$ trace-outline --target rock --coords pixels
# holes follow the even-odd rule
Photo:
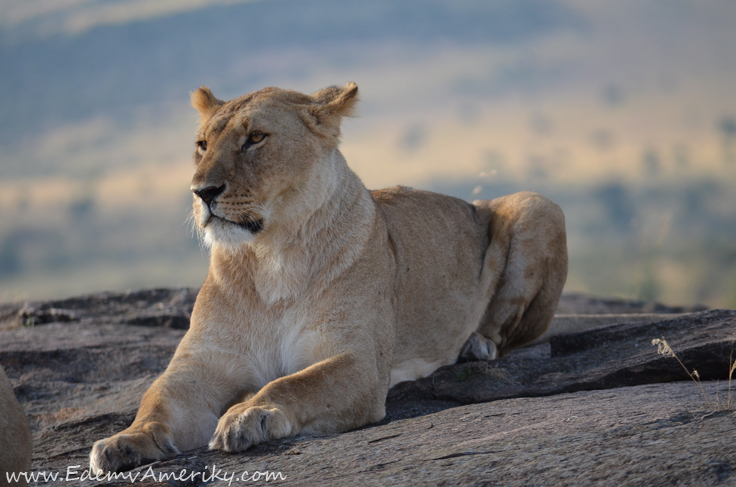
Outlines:
[[[567,293],[562,296],[556,311],[557,315],[604,314],[677,314],[703,311],[708,308],[702,305],[690,306],[669,306],[656,302],[638,301],[618,299],[603,299],[580,293]]]
[[[236,456],[200,449],[171,460],[137,468],[137,485],[201,485],[215,465],[219,476],[270,471],[286,476],[285,485],[695,485],[736,483],[736,451],[732,448],[736,419],[731,409],[717,409],[729,400],[728,367],[736,329],[736,311],[665,307],[657,304],[595,299],[580,295],[563,295],[558,322],[575,320],[588,326],[608,325],[591,330],[555,337],[492,362],[466,362],[442,368],[426,379],[398,384],[389,392],[386,420],[360,430],[324,437],[299,437],[266,443]],[[0,359],[31,422],[34,441],[33,471],[71,477],[64,485],[95,485],[80,479],[93,442],[122,430],[132,422],[142,394],[165,368],[186,329],[196,293],[188,289],[159,289],[118,294],[106,293],[50,302],[14,303],[0,306]],[[707,399],[674,358],[660,356],[650,341],[664,336],[687,367],[698,370]],[[131,485],[125,479],[110,482],[100,479],[98,485]],[[163,484],[157,482],[159,474],[171,475]],[[58,484],[48,479],[34,485]]]
[[[655,486],[733,484],[732,470],[736,464],[736,452],[732,446],[736,421],[732,411],[713,412],[706,410],[696,386],[691,383],[679,382],[617,389],[613,391],[593,391],[538,398],[520,398],[454,408],[428,415],[323,438],[295,438],[263,445],[243,454],[227,455],[201,450],[184,457],[232,474],[239,475],[244,471],[281,473],[286,476],[285,486],[389,485],[502,485],[506,486],[603,485]],[[155,471],[172,471],[180,459],[154,466]],[[708,391],[714,394],[715,384],[708,384]],[[145,467],[136,470],[143,475]]]
[[[417,397],[456,401],[465,404],[491,401],[505,398],[543,396],[583,390],[604,389],[626,386],[688,379],[687,374],[675,359],[658,355],[651,339],[665,337],[684,362],[696,367],[702,380],[715,380],[726,377],[729,366],[729,360],[736,338],[736,310],[712,310],[686,315],[656,323],[639,323],[615,325],[579,333],[552,337],[550,344],[536,345],[537,350],[527,349],[521,354],[513,354],[503,359],[489,362],[473,362],[443,367],[427,378],[395,385],[390,394],[391,399]]]
[[[41,324],[93,320],[99,324],[131,324],[147,326],[159,326],[183,329],[188,328],[192,309],[196,298],[197,290],[186,288],[137,290],[122,293],[100,293],[53,301],[0,304],[0,329],[8,329],[20,326],[32,326]]]
[[[17,478],[11,480],[10,475],[29,470],[31,465],[32,443],[31,431],[26,417],[22,408],[14,394],[11,384],[1,366],[0,369],[0,486],[17,485],[23,487],[26,483]]]

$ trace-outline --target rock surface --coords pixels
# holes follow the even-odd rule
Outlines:
[[[552,337],[549,342],[522,349],[494,362],[467,362],[444,367],[426,379],[398,384],[389,392],[386,420],[361,430],[324,437],[298,437],[268,443],[236,455],[198,450],[133,471],[139,485],[196,485],[234,475],[233,485],[246,469],[252,481],[265,471],[284,476],[283,485],[736,485],[736,449],[732,447],[736,424],[733,409],[727,409],[729,356],[736,340],[736,311],[667,307],[655,304],[565,295],[559,305],[557,323],[574,320],[596,329]],[[187,327],[196,292],[188,289],[160,289],[119,294],[105,293],[56,301],[0,305],[0,359],[31,422],[34,438],[33,472],[59,475],[57,482],[41,480],[30,485],[54,485],[67,477],[82,476],[93,441],[123,430],[132,420],[143,393],[165,368]],[[651,340],[665,337],[682,361],[701,376],[703,392],[674,359],[657,354]],[[110,485],[108,481],[71,480],[64,485]],[[161,483],[160,474],[176,474]],[[119,479],[112,484],[131,484]]]

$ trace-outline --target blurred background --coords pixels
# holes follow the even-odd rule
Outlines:
[[[225,100],[270,85],[312,92],[329,85],[357,81],[362,95],[358,118],[345,120],[342,153],[370,189],[402,184],[451,194],[466,200],[489,199],[523,189],[541,191],[562,205],[567,217],[570,271],[566,290],[683,304],[736,307],[736,3],[701,0],[381,0],[358,2],[331,0],[0,0],[0,301],[62,297],[79,293],[156,286],[201,285],[209,262],[186,221],[192,203],[189,188],[197,115],[189,106],[189,93],[204,84]]]

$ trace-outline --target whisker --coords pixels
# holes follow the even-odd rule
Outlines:
[[[197,242],[201,252],[202,256],[206,256],[208,253],[208,246],[205,240],[204,235],[204,231],[199,225],[196,219],[193,208],[191,209],[188,216],[185,220],[185,224],[189,223],[191,237],[194,238],[196,233]]]

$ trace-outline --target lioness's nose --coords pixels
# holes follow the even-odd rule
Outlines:
[[[225,190],[225,184],[218,187],[214,186],[209,186],[204,188],[191,190],[206,203],[209,206],[212,201]]]

